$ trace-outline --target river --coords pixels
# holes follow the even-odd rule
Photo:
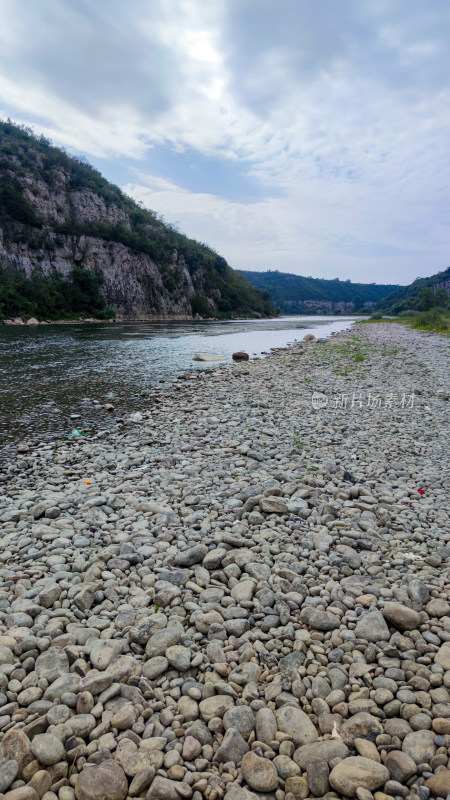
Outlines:
[[[193,362],[194,355],[204,352],[222,355],[229,363],[233,352],[244,349],[252,358],[261,356],[272,348],[284,347],[311,332],[321,338],[350,327],[355,318],[307,316],[265,320],[79,324],[30,327],[0,327],[0,448],[3,464],[18,442],[36,443],[66,436],[76,427],[88,432],[105,425],[105,418],[110,419],[102,407],[106,403],[114,404],[117,414],[123,415],[145,406],[145,398],[155,385],[166,387],[181,373],[187,370],[212,369],[218,364]]]

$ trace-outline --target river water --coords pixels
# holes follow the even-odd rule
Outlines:
[[[321,338],[350,327],[354,317],[285,317],[269,320],[81,324],[28,327],[0,327],[0,448],[3,464],[18,442],[36,443],[66,436],[74,427],[88,432],[100,426],[105,427],[105,412],[102,406],[107,402],[114,404],[117,414],[123,415],[145,406],[145,398],[154,386],[166,387],[181,373],[187,370],[214,369],[218,364],[230,362],[233,351],[244,350],[253,358],[261,356],[272,348],[282,347],[301,339],[309,332]],[[225,356],[225,362],[209,363],[193,362],[194,355],[206,352]]]

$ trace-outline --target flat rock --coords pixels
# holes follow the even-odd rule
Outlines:
[[[327,739],[329,740],[318,741],[304,745],[295,750],[293,760],[304,770],[306,770],[308,762],[313,759],[319,759],[324,762],[329,763],[336,758],[345,759],[349,754],[349,750],[341,739]]]
[[[224,361],[226,358],[217,354],[200,353],[193,357],[193,361],[206,362],[211,362]]]
[[[356,791],[360,787],[372,792],[385,784],[389,779],[389,770],[383,765],[370,759],[358,756],[352,756],[342,760],[332,771],[329,777],[329,781],[332,788],[348,797],[352,797],[356,796]]]

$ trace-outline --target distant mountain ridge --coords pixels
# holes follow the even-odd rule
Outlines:
[[[337,278],[332,280],[307,277],[276,271],[257,272],[244,270],[239,270],[240,274],[257,289],[269,292],[273,302],[284,314],[322,313],[345,313],[364,308],[371,309],[375,307],[383,297],[403,287],[396,285],[384,285],[356,283],[349,281],[342,281]]]
[[[105,303],[122,319],[189,319],[195,316],[267,316],[275,312],[268,298],[250,285],[210,247],[187,237],[165,222],[154,212],[143,208],[83,160],[71,157],[44,138],[35,136],[32,131],[12,123],[0,121],[0,269],[3,279],[0,283],[0,313],[4,317],[20,306],[21,293],[28,292],[26,281],[32,277],[38,284],[41,277],[47,286],[52,275],[61,296],[60,278],[71,278],[75,269],[80,284],[80,269],[97,285]],[[51,303],[44,314],[52,314]]]
[[[410,310],[417,310],[421,308],[421,301],[419,295],[423,289],[430,289],[435,292],[442,288],[450,297],[450,266],[446,269],[427,278],[418,278],[408,286],[399,288],[379,301],[377,308],[387,314],[398,314]]]

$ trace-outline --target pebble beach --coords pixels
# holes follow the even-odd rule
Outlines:
[[[0,478],[0,800],[182,800],[303,800],[322,797],[372,800],[445,798],[450,795],[450,688],[449,339],[388,323],[359,325],[324,342],[302,342],[260,359],[183,375],[168,389],[152,390],[140,410],[90,435],[37,445],[24,442]]]

